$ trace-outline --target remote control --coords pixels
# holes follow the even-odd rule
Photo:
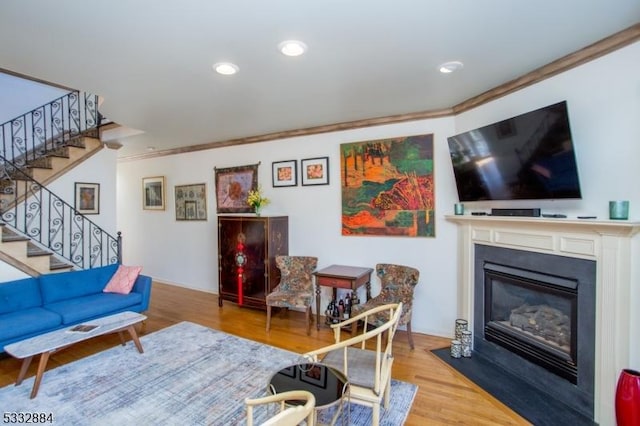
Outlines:
[[[595,219],[598,217],[596,216],[577,216],[578,219]]]
[[[567,216],[568,215],[560,214],[542,214],[542,217],[549,218],[566,218]]]

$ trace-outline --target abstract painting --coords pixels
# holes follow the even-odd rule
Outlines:
[[[360,235],[430,237],[435,237],[434,209],[435,197],[433,151],[433,134],[427,134],[341,144],[342,227],[342,235]]]

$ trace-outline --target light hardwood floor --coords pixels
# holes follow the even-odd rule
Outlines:
[[[405,331],[399,331],[394,341],[394,352],[395,358],[392,376],[396,379],[410,382],[420,386],[405,425],[529,425],[526,421],[430,353],[431,349],[448,346],[448,339],[414,333],[415,351],[410,351]],[[274,314],[270,334],[265,333],[266,312],[241,307],[226,301],[222,308],[218,307],[217,295],[163,284],[155,282],[153,287],[148,318],[140,334],[144,335],[182,321],[189,321],[253,340],[301,353],[332,343],[332,336],[328,328],[322,326],[318,332],[313,324],[311,335],[307,337],[303,313],[283,310]],[[113,335],[101,337],[75,345],[53,355],[49,361],[48,370],[119,344],[119,338]],[[0,387],[14,383],[19,371],[20,362],[11,358],[0,359]],[[38,362],[33,362],[28,378],[34,374]],[[46,373],[41,386],[46,388]],[[6,411],[12,408],[3,407]]]

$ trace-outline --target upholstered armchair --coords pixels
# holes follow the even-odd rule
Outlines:
[[[307,353],[303,356],[312,362],[320,362],[343,372],[349,380],[349,397],[351,402],[372,408],[372,426],[379,426],[381,404],[388,408],[390,397],[390,389],[393,360],[393,340],[403,308],[402,303],[397,303],[378,306],[354,316],[340,323],[331,325],[336,343]],[[356,322],[364,322],[364,327],[361,333],[346,340],[341,340],[341,328]],[[367,327],[373,319],[378,325],[375,329]]]
[[[261,426],[294,426],[306,419],[306,426],[313,426],[315,423],[315,415],[314,411],[315,405],[315,397],[310,391],[298,390],[296,391],[290,391],[264,397],[251,399],[245,399],[245,405],[247,409],[247,426],[253,426],[254,422],[253,416],[254,412],[254,408],[275,403],[279,406],[279,412],[261,424]],[[303,405],[287,405],[286,401],[299,401]]]
[[[267,318],[266,331],[269,332],[270,328],[272,307],[288,308],[299,307],[305,308],[307,327],[307,334],[310,335],[311,319],[311,306],[314,299],[314,294],[312,273],[316,269],[318,257],[298,256],[276,256],[276,264],[281,273],[281,278],[280,282],[271,293],[266,296]]]
[[[411,331],[412,304],[413,300],[414,289],[418,282],[419,278],[419,272],[417,269],[407,266],[392,264],[385,264],[381,263],[376,265],[376,273],[381,282],[381,291],[379,294],[363,304],[352,306],[352,315],[356,315],[361,312],[368,310],[374,307],[390,303],[397,303],[402,302],[403,306],[403,311],[400,317],[399,324],[406,327],[410,348],[414,350],[414,344]],[[380,315],[379,318],[373,318],[370,322],[374,327],[382,323],[387,320]]]

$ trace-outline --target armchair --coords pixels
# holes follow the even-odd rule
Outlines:
[[[419,278],[419,270],[407,266],[381,263],[376,265],[376,273],[381,282],[381,293],[364,303],[352,306],[352,316],[365,311],[374,307],[390,303],[397,303],[402,302],[403,306],[403,311],[400,316],[399,325],[402,326],[406,325],[407,334],[411,350],[415,349],[411,329],[412,304],[413,300],[414,289],[418,282]],[[374,326],[381,324],[385,321],[385,317],[379,316],[371,319],[370,323]]]
[[[311,392],[301,390],[297,391],[290,391],[264,397],[252,399],[245,399],[245,403],[247,410],[247,426],[253,426],[253,411],[255,407],[262,405],[273,403],[278,403],[280,408],[280,412],[260,425],[263,426],[294,426],[306,419],[306,425],[311,426],[315,425],[315,415],[314,411],[315,405],[315,397]],[[285,402],[291,400],[303,401],[305,405],[298,405],[286,406]]]
[[[378,426],[380,419],[380,405],[384,401],[384,407],[388,408],[390,396],[390,385],[393,360],[392,347],[393,339],[403,308],[402,303],[378,306],[354,316],[338,324],[332,324],[335,340],[334,344],[307,353],[303,356],[313,362],[319,362],[342,371],[347,377],[349,381],[349,392],[351,402],[372,408],[372,426]],[[341,341],[341,328],[357,321],[365,322],[362,333],[348,339]],[[375,328],[368,330],[370,321],[375,318],[387,318]],[[372,347],[376,349],[367,349],[367,346]]]
[[[267,318],[266,331],[269,332],[271,320],[271,311],[273,306],[289,308],[294,307],[301,307],[305,308],[307,328],[307,335],[310,335],[311,315],[311,305],[314,298],[312,272],[316,269],[318,257],[292,256],[276,256],[276,264],[281,272],[281,281],[265,299],[267,308]]]

